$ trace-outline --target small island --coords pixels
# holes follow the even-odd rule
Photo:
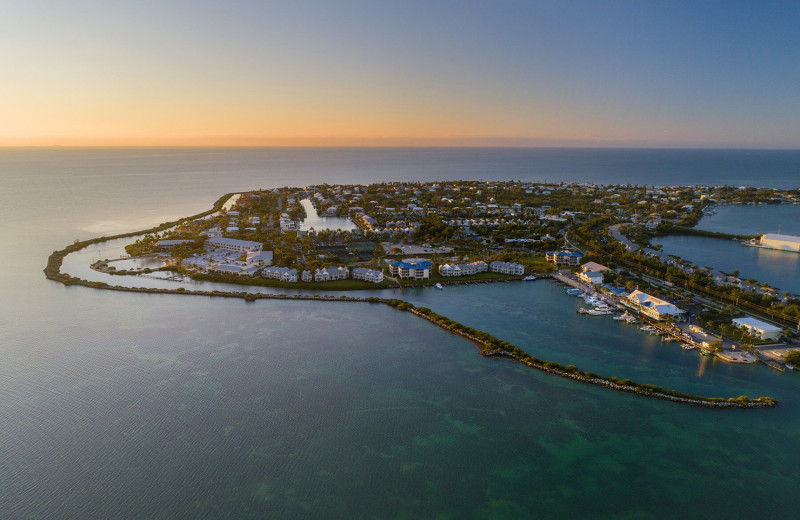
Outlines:
[[[797,332],[792,330],[800,320],[800,299],[787,294],[782,298],[764,286],[745,291],[734,274],[725,280],[714,279],[708,270],[660,254],[648,241],[659,234],[692,233],[703,212],[717,204],[756,200],[760,203],[798,203],[800,192],[794,191],[689,187],[610,186],[587,184],[458,181],[434,183],[386,183],[374,185],[326,185],[253,191],[222,196],[209,211],[134,233],[80,241],[52,254],[45,272],[51,281],[111,290],[245,298],[248,302],[267,297],[384,304],[415,314],[473,342],[483,355],[513,360],[543,371],[621,391],[709,407],[763,407],[778,404],[772,398],[712,398],[693,396],[651,385],[591,373],[537,358],[509,343],[402,300],[371,297],[266,294],[245,291],[247,286],[336,291],[364,290],[530,280],[550,278],[569,287],[568,293],[582,296],[590,306],[580,310],[589,316],[618,315],[613,318],[628,325],[640,321],[643,332],[664,335],[663,340],[735,363],[761,362],[779,370],[796,367]],[[135,239],[125,248],[130,258],[153,258],[159,266],[117,270],[114,259],[95,262],[91,268],[110,276],[140,276],[163,270],[176,281],[186,278],[230,284],[231,291],[132,288],[99,281],[86,281],[61,272],[62,258],[89,245],[126,236]],[[326,226],[326,218],[335,219],[336,229]],[[319,229],[304,224],[309,216]]]

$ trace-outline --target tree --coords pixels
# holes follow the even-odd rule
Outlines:
[[[784,357],[784,361],[789,364],[796,366],[800,366],[800,350],[794,350],[787,353]]]

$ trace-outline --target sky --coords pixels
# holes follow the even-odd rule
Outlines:
[[[82,1],[0,0],[0,146],[307,146],[587,146],[644,147],[800,148],[800,1],[530,1],[342,0],[318,1],[190,0]]]

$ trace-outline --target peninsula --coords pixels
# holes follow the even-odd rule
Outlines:
[[[263,298],[286,298],[386,304],[422,317],[474,342],[483,355],[504,357],[547,372],[609,388],[696,405],[718,407],[763,407],[777,404],[772,398],[711,398],[687,395],[655,386],[594,374],[540,359],[511,344],[410,303],[392,298],[269,294],[244,291],[246,285],[338,291],[531,279],[552,277],[575,288],[596,309],[587,309],[589,316],[625,311],[618,319],[627,323],[642,321],[652,331],[681,341],[683,345],[734,362],[764,362],[779,369],[783,356],[791,354],[798,336],[791,326],[800,320],[800,300],[760,290],[745,293],[730,281],[714,280],[708,272],[677,259],[666,259],[647,246],[650,235],[693,229],[704,209],[714,204],[752,199],[772,203],[798,203],[798,191],[688,187],[652,187],[461,181],[434,183],[389,183],[374,185],[326,185],[253,191],[222,196],[209,211],[138,232],[77,242],[51,255],[45,273],[48,278],[62,283],[114,290],[244,298],[251,301]],[[136,238],[125,248],[130,258],[154,258],[160,266],[117,269],[114,260],[97,261],[92,267],[103,274],[136,276],[160,274],[176,281],[187,278],[232,284],[232,291],[187,290],[177,283],[175,288],[143,289],[81,279],[61,272],[62,258],[91,244],[124,237]],[[731,323],[738,318],[755,325],[745,332]],[[319,228],[302,228],[310,213]],[[327,215],[340,227],[325,226]],[[736,293],[736,305],[728,304]]]

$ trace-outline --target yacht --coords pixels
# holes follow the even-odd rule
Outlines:
[[[437,282],[434,287],[438,289],[443,289],[443,288],[442,284]]]
[[[529,275],[525,277],[524,276],[523,281],[533,281],[537,280],[537,277],[534,275]]]

